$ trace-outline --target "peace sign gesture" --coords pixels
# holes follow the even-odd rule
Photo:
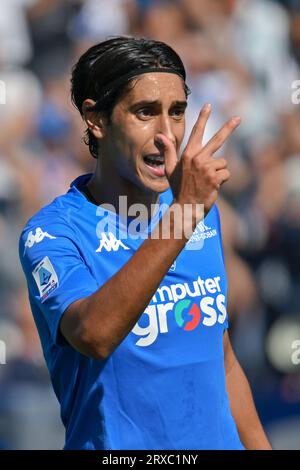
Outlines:
[[[204,204],[204,214],[207,214],[216,200],[219,188],[223,183],[229,179],[230,175],[227,165],[227,160],[223,158],[214,159],[213,156],[216,151],[221,148],[233,131],[237,128],[241,121],[240,117],[235,117],[227,121],[211,139],[203,146],[202,142],[205,129],[211,111],[211,107],[208,103],[201,110],[180,160],[179,161],[174,144],[169,138],[160,133],[155,137],[156,145],[164,152],[165,160],[165,172],[167,177],[175,199],[180,204]]]

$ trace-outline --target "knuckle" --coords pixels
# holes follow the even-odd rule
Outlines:
[[[222,145],[224,138],[223,140],[223,136],[222,134],[218,134],[219,135],[216,135],[215,140],[215,144],[218,148],[219,147]]]
[[[216,176],[216,171],[212,166],[208,166],[207,174],[209,178],[215,178]]]
[[[191,157],[191,153],[189,149],[188,149],[184,150],[184,151],[182,155],[182,160],[184,161],[191,160],[192,156]]]
[[[209,161],[202,159],[198,159],[197,161],[199,162],[199,167],[204,171],[202,172],[208,173],[212,170],[210,161]]]
[[[207,172],[206,177],[206,178],[209,183],[209,184],[214,185],[216,181],[216,174],[214,170],[211,170]]]
[[[198,126],[198,120],[194,125],[190,134],[192,136],[195,134]]]
[[[227,181],[230,177],[230,171],[226,169],[224,169],[220,174],[219,178],[219,182],[221,183]]]
[[[196,170],[201,170],[205,171],[205,165],[200,159],[196,158],[193,159],[193,164]]]
[[[222,156],[219,160],[220,164],[225,168],[226,168],[228,164],[227,160],[223,157]]]

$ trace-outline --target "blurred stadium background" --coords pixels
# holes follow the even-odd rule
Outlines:
[[[25,221],[43,205],[67,190],[70,182],[79,174],[93,170],[94,161],[81,141],[84,129],[79,116],[70,103],[69,80],[71,66],[87,47],[111,35],[128,34],[150,37],[168,42],[181,54],[188,72],[188,83],[191,89],[187,119],[189,132],[202,103],[212,102],[213,112],[207,135],[213,134],[228,116],[241,115],[244,122],[223,152],[229,161],[232,177],[223,188],[219,203],[222,215],[224,243],[229,280],[229,309],[233,345],[250,381],[259,413],[275,449],[300,449],[300,366],[292,362],[293,342],[300,339],[300,104],[292,100],[293,83],[300,78],[300,0],[51,0],[0,0],[0,77],[1,83],[0,126],[0,340],[6,344],[6,364],[0,364],[0,449],[54,449],[63,447],[64,433],[60,422],[58,405],[51,387],[27,299],[27,293],[17,254],[18,235]]]

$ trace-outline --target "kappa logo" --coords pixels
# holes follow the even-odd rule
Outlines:
[[[37,227],[35,233],[32,232],[34,231],[30,231],[27,237],[27,239],[24,246],[24,251],[23,256],[25,253],[27,248],[31,248],[35,243],[39,243],[43,241],[44,238],[52,239],[56,239],[58,237],[53,236],[48,233],[43,231],[41,227]]]
[[[120,247],[126,250],[131,249],[125,245],[121,240],[118,240],[112,232],[104,233],[104,231],[101,235],[100,244],[96,251],[97,252],[101,252],[103,248],[104,249],[109,252],[112,251],[118,251]]]

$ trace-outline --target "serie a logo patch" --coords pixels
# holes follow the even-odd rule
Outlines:
[[[39,291],[40,299],[42,302],[46,300],[50,293],[54,291],[59,285],[58,278],[57,274],[49,258],[46,256],[35,268],[32,274],[34,278]]]

